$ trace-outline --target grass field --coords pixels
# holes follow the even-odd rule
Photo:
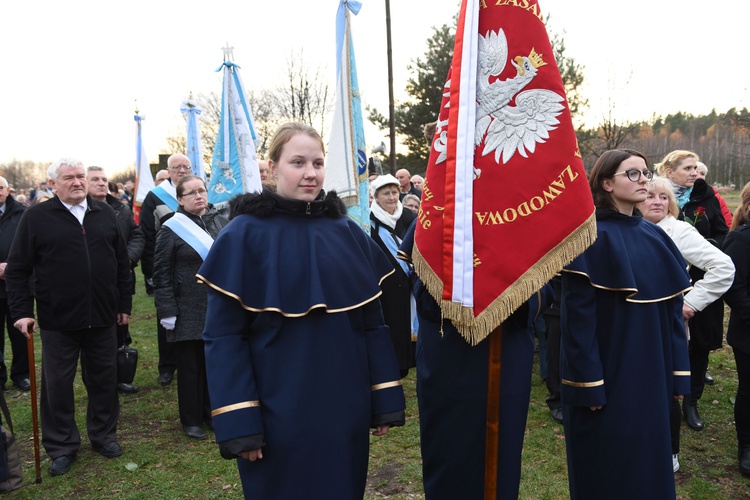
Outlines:
[[[178,419],[176,383],[163,389],[157,382],[157,358],[153,300],[146,296],[139,282],[131,328],[135,346],[139,351],[139,365],[135,383],[142,388],[137,395],[121,396],[121,417],[117,436],[126,451],[122,457],[108,460],[91,451],[84,430],[86,398],[80,378],[76,378],[77,420],[84,436],[78,459],[68,474],[54,478],[49,475],[49,460],[42,450],[42,484],[35,484],[29,393],[12,390],[4,392],[12,413],[24,465],[25,487],[10,494],[8,498],[60,498],[71,497],[132,499],[155,498],[243,498],[234,462],[222,459],[212,440],[194,441],[182,435]],[[739,474],[733,420],[733,403],[737,382],[732,349],[726,347],[712,353],[709,370],[716,380],[716,385],[707,387],[699,406],[707,428],[696,433],[683,425],[682,436],[681,469],[675,476],[679,499],[750,499],[750,481]],[[531,398],[525,442],[520,497],[524,499],[562,499],[568,497],[565,443],[562,426],[552,420],[544,401],[547,395],[535,361]],[[405,427],[392,430],[385,438],[372,438],[370,469],[366,498],[412,499],[424,497],[421,481],[418,412],[416,402],[415,375],[413,371],[404,382],[407,399],[407,422]],[[37,336],[37,374],[39,370],[40,346]]]

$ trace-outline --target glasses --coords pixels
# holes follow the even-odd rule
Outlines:
[[[180,170],[190,171],[191,167],[188,165],[176,165],[168,167],[171,170],[179,171]]]
[[[632,182],[638,182],[641,178],[642,174],[648,181],[652,179],[655,171],[648,169],[641,170],[633,169],[628,169],[628,170],[614,174],[614,176],[621,175],[627,175],[627,178]]]
[[[205,189],[199,189],[183,194],[182,197],[191,198],[195,197],[197,195],[205,196],[207,194],[207,190]]]

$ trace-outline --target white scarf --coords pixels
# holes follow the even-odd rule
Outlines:
[[[399,200],[397,203],[397,207],[393,215],[390,214],[379,205],[376,200],[373,200],[370,209],[376,218],[382,223],[393,229],[403,213],[403,205]]]

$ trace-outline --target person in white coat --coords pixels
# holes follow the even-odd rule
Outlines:
[[[672,239],[689,266],[694,266],[705,271],[704,277],[694,283],[693,289],[684,296],[683,315],[686,323],[697,311],[701,311],[708,305],[721,298],[732,284],[735,272],[735,267],[730,257],[709,242],[688,222],[678,220],[679,207],[670,182],[663,177],[655,177],[649,182],[647,199],[640,206],[644,218],[662,228]],[[674,399],[670,416],[673,454],[673,468],[675,472],[679,469],[678,453],[681,417],[680,402]]]

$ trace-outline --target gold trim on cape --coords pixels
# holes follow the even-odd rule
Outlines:
[[[691,372],[689,371],[673,371],[673,376],[690,376]]]
[[[234,404],[221,407],[216,409],[211,412],[212,417],[225,413],[242,409],[246,408],[257,407],[261,406],[259,400],[253,400]]]
[[[635,303],[653,303],[665,301],[686,293],[694,288],[691,286],[676,293],[668,296],[645,300],[631,299],[638,293],[638,289],[632,288],[616,288],[606,287],[602,285],[599,285],[591,281],[591,277],[587,274],[583,272],[564,269],[561,271],[568,273],[586,277],[592,287],[608,291],[615,291],[632,292],[626,298],[626,302]]]
[[[382,383],[374,385],[371,386],[371,391],[374,391],[395,387],[403,385],[401,380],[396,380],[398,381],[394,381]]]
[[[574,382],[566,379],[562,379],[562,384],[574,387],[585,388],[597,387],[604,385],[604,379],[598,381],[592,382]]]
[[[372,297],[357,304],[342,308],[334,309],[329,309],[325,303],[311,305],[309,309],[301,313],[287,313],[278,308],[270,307],[260,309],[245,305],[239,296],[212,283],[200,274],[196,274],[199,283],[203,283],[209,286],[215,290],[238,301],[243,308],[249,311],[258,313],[263,312],[276,312],[286,317],[304,317],[313,310],[323,308],[325,312],[331,314],[343,312],[356,309],[378,298],[383,293],[380,291]],[[395,268],[382,277],[379,283],[395,272]]]

